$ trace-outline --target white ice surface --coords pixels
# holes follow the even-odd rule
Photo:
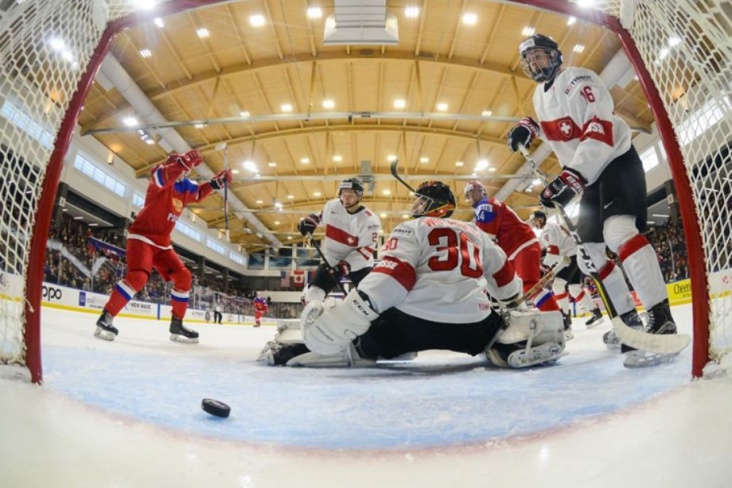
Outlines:
[[[398,370],[313,370],[264,367],[254,361],[263,344],[275,334],[273,327],[200,326],[201,344],[187,345],[169,342],[166,323],[117,318],[121,336],[112,344],[92,338],[94,315],[43,309],[44,383],[41,387],[0,379],[0,487],[255,487],[332,486],[467,487],[471,486],[616,487],[732,487],[732,379],[691,381],[688,349],[675,363],[642,370],[624,369],[619,354],[605,350],[600,338],[609,325],[586,331],[581,319],[574,321],[576,339],[567,344],[570,354],[553,367],[519,371],[497,370],[478,360],[445,353],[421,353],[416,366]],[[205,414],[198,408],[203,397],[217,398],[232,406],[232,416],[224,421]],[[689,331],[690,307],[673,309],[682,330]]]

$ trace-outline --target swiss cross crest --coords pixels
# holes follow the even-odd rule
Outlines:
[[[572,120],[568,117],[560,118],[556,123],[560,134],[567,140],[573,139],[575,125]]]
[[[354,244],[355,242],[355,238],[354,238],[350,236],[347,239],[348,244]]]

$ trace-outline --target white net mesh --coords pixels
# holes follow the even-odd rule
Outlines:
[[[130,5],[127,1],[55,0],[51,2],[29,1],[20,3],[2,2],[7,9],[0,13],[0,192],[0,335],[0,364],[25,364],[25,345],[23,339],[26,321],[24,314],[26,291],[25,280],[29,262],[44,256],[29,256],[30,245],[44,178],[59,128],[68,110],[71,99],[107,24],[110,11],[116,17],[130,12]]]

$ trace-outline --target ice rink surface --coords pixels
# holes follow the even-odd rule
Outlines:
[[[441,352],[421,353],[414,363],[378,369],[297,369],[268,367],[255,361],[261,347],[274,336],[275,327],[193,325],[201,334],[201,344],[189,345],[169,342],[166,322],[117,318],[120,336],[111,344],[92,337],[96,316],[44,308],[43,316],[44,386],[0,379],[0,487],[363,487],[531,486],[554,487],[728,487],[732,482],[732,378],[691,381],[691,349],[685,350],[675,362],[652,368],[628,370],[619,353],[606,350],[600,339],[610,322],[588,331],[582,318],[574,320],[575,339],[567,344],[569,354],[554,366],[521,371],[498,370],[481,359]],[[199,409],[203,397],[216,398],[232,406],[231,418],[218,420]],[[687,305],[672,310],[682,332],[690,332],[691,308]]]

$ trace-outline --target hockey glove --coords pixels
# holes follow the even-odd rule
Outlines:
[[[329,268],[328,273],[330,275],[337,281],[340,281],[341,278],[350,274],[350,265],[346,260],[341,260],[335,265]]]
[[[300,220],[298,226],[298,230],[303,236],[307,236],[308,234],[312,234],[320,223],[320,219],[317,214],[312,214]]]
[[[185,168],[186,171],[190,171],[203,163],[203,159],[202,156],[198,150],[192,150],[182,155],[174,152],[170,154],[167,160],[171,162],[176,162]]]
[[[334,355],[343,352],[355,338],[364,334],[369,328],[372,322],[380,316],[371,307],[368,296],[354,288],[349,293],[344,300],[336,304],[329,313],[325,313],[312,322],[306,321],[302,322],[304,342],[311,351],[323,355]]]
[[[540,204],[546,207],[554,207],[556,203],[564,207],[575,197],[583,193],[585,186],[585,180],[581,174],[570,168],[564,168],[560,175],[556,178],[544,188],[540,195]]]
[[[518,151],[520,144],[528,148],[533,140],[539,135],[540,129],[539,124],[530,117],[524,117],[517,125],[512,128],[507,137],[510,149],[514,152]]]
[[[214,190],[218,190],[223,189],[226,185],[231,183],[232,179],[232,173],[231,169],[227,168],[214,176],[210,181],[211,186]]]
[[[503,300],[497,300],[494,302],[499,310],[507,310],[507,311],[520,309],[524,302],[522,293],[518,293],[507,299]]]

